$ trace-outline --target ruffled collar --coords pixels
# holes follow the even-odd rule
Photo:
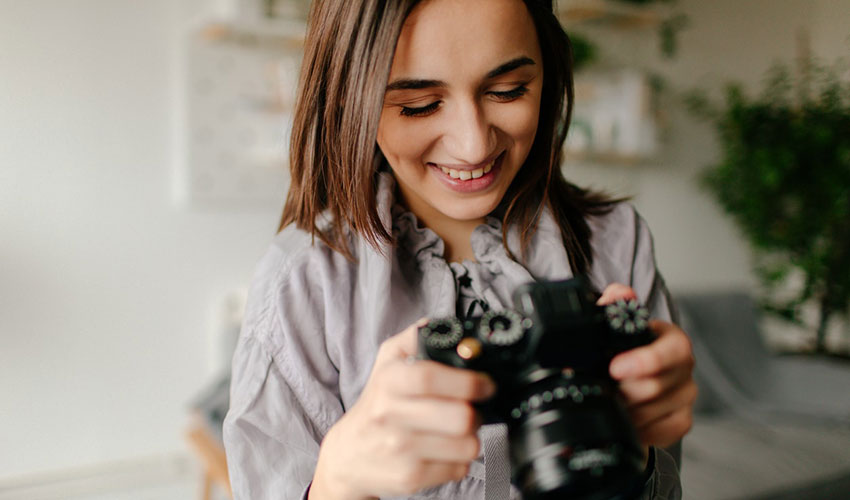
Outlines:
[[[444,260],[445,244],[441,237],[432,230],[422,225],[418,218],[395,198],[396,181],[390,172],[383,171],[378,173],[378,203],[381,219],[387,228],[387,219],[392,221],[391,229],[398,246],[419,262],[426,262],[435,258]],[[503,259],[510,259],[502,243],[502,222],[496,217],[491,215],[486,217],[484,222],[474,229],[470,241],[477,262],[484,264]]]
[[[521,283],[545,277],[570,278],[572,274],[558,227],[549,211],[544,210],[524,261],[520,264],[509,256],[502,239],[502,222],[497,216],[487,216],[482,224],[475,228],[471,236],[471,246],[477,262],[463,261],[464,267],[483,265],[493,274],[504,273]],[[380,171],[378,175],[378,190],[377,194],[379,213],[385,228],[394,235],[398,246],[389,253],[399,253],[415,262],[420,269],[432,268],[436,266],[448,266],[444,258],[445,245],[442,239],[432,230],[422,225],[415,215],[395,199],[396,180],[390,171]],[[512,255],[521,256],[518,228],[512,227],[508,229],[507,240]]]

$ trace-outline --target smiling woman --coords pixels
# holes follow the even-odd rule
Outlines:
[[[408,16],[397,43],[378,131],[377,142],[393,172],[406,205],[426,225],[444,239],[447,260],[475,259],[465,230],[479,225],[499,204],[528,156],[536,134],[544,78],[541,52],[533,22],[521,1],[493,2],[481,16],[482,6],[476,2],[421,4]]]
[[[492,183],[487,195],[473,196],[456,210],[477,204],[478,220],[501,204],[500,215],[504,223],[503,241],[507,250],[507,228],[512,224],[518,228],[519,252],[525,254],[544,205],[552,208],[572,268],[579,274],[587,272],[590,263],[589,228],[584,215],[605,214],[615,201],[566,182],[558,168],[573,106],[573,91],[570,43],[547,0],[474,2],[405,1],[386,3],[365,0],[341,5],[314,1],[290,149],[291,183],[280,227],[295,223],[343,254],[351,257],[347,234],[350,227],[372,244],[391,243],[394,236],[384,228],[376,211],[375,172],[389,165],[397,176],[404,200],[419,218],[429,227],[445,239],[450,261],[471,256],[463,237],[455,238],[451,226],[472,230],[477,221],[461,216],[462,225],[456,226],[431,204],[418,201],[399,176],[423,133],[433,138],[435,129],[447,124],[455,129],[440,132],[438,158],[418,158],[422,168],[441,166],[460,179],[492,164],[508,171],[498,182],[446,183],[458,194]],[[318,219],[327,220],[322,231],[315,225]],[[419,124],[401,118],[424,118]],[[519,171],[523,163],[535,166]],[[333,217],[318,217],[324,211]]]
[[[579,188],[565,180],[560,169],[561,151],[568,127],[573,98],[570,43],[547,0],[349,0],[315,0],[312,8],[291,143],[291,184],[278,236],[256,272],[233,365],[231,405],[223,430],[235,498],[361,499],[408,494],[419,498],[488,499],[520,498],[520,491],[512,486],[505,427],[482,424],[474,403],[490,398],[497,389],[488,376],[427,361],[415,361],[418,317],[469,316],[510,307],[514,289],[531,281],[585,276],[604,303],[627,297],[639,297],[658,320],[651,325],[658,340],[615,358],[610,366],[644,447],[645,474],[637,486],[645,497],[676,499],[680,494],[676,460],[660,447],[675,445],[689,428],[694,392],[691,351],[686,335],[671,322],[671,307],[664,284],[657,272],[648,228],[631,206]],[[567,460],[572,451],[565,449],[555,460]]]

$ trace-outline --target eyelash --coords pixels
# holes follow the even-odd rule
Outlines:
[[[495,91],[487,92],[491,95],[497,98],[500,102],[510,102],[519,98],[528,93],[528,89],[525,85],[521,85],[516,88],[508,91],[499,92]],[[409,107],[402,107],[400,114],[403,116],[412,117],[419,117],[428,115],[436,111],[441,101],[437,101],[422,107],[413,108]]]

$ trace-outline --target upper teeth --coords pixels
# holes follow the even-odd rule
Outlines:
[[[485,167],[472,170],[458,170],[445,167],[440,167],[443,172],[455,179],[466,180],[479,178],[492,170],[495,160],[488,163]]]

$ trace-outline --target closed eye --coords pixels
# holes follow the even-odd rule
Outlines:
[[[511,90],[507,91],[491,91],[487,93],[494,97],[498,100],[503,102],[507,102],[512,101],[521,97],[527,93],[529,89],[523,84]]]
[[[523,84],[515,88],[507,91],[490,91],[486,94],[493,96],[497,101],[504,102],[510,102],[519,98],[526,94],[530,90]],[[435,112],[439,107],[442,101],[436,101],[422,107],[409,107],[403,106],[400,113],[402,116],[415,117],[420,117],[429,115]]]
[[[401,115],[405,116],[416,117],[421,116],[425,116],[430,114],[437,110],[441,101],[436,101],[432,103],[422,107],[402,107],[401,111]]]

